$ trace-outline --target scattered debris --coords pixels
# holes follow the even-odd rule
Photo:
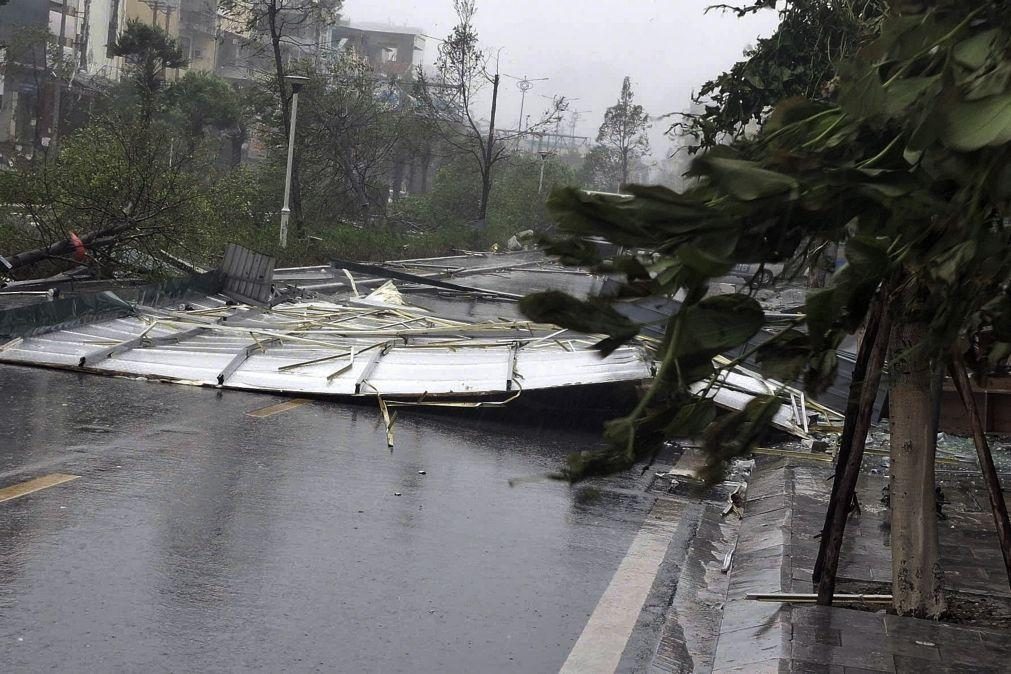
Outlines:
[[[759,395],[774,395],[784,401],[772,420],[772,425],[797,437],[804,439],[810,439],[810,419],[820,413],[832,418],[842,418],[838,414],[807,399],[802,392],[779,382],[765,377],[739,366],[734,366],[733,369],[721,371],[714,379],[693,384],[691,390],[694,394],[712,398],[717,405],[727,409],[742,410]],[[714,364],[723,367],[730,365],[731,361],[723,357],[714,358]]]
[[[743,519],[744,514],[743,509],[746,500],[745,495],[746,486],[743,483],[738,485],[736,489],[729,494],[727,506],[723,511],[721,516],[725,517],[732,512],[738,516],[738,519]]]
[[[746,599],[757,601],[769,602],[812,604],[817,602],[818,595],[814,593],[756,593],[744,595]],[[891,604],[893,599],[891,594],[835,594],[832,599],[833,604],[846,603],[875,604]]]
[[[733,564],[733,560],[737,545],[736,540],[733,546],[726,554],[724,558],[723,562],[721,566],[721,572],[724,574],[728,574],[732,568]]]
[[[466,321],[442,317],[412,305],[357,306],[345,301],[287,301],[268,308],[239,303],[217,293],[188,299],[189,310],[126,303],[112,295],[107,303],[120,317],[90,322],[79,316],[70,330],[32,326],[34,334],[0,345],[0,361],[75,369],[106,374],[136,376],[207,386],[343,396],[382,396],[387,403],[468,406],[502,403],[495,395],[511,400],[524,391],[596,384],[630,384],[650,377],[652,361],[644,345],[628,344],[603,359],[593,347],[600,338],[567,333],[561,344],[557,328],[524,320],[496,319]],[[386,299],[391,299],[393,288],[383,292]]]

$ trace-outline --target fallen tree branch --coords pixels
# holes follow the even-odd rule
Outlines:
[[[0,262],[8,272],[49,259],[73,253],[76,244],[69,237],[48,246],[19,253],[7,258],[5,263]],[[119,235],[135,227],[134,222],[126,221],[105,229],[95,231],[80,237],[80,241],[87,248],[101,247],[115,244],[119,239]]]

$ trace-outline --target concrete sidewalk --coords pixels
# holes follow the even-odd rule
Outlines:
[[[781,459],[759,462],[750,484],[713,665],[713,672],[1006,672],[1011,658],[1011,630],[934,622],[854,609],[757,602],[744,597],[751,592],[812,592],[811,575],[831,483],[829,466],[795,465]],[[955,601],[986,601],[989,610],[998,610],[1011,599],[989,512],[982,512],[971,478],[960,477],[946,486],[948,520],[941,522],[942,563],[946,573],[946,586]],[[858,495],[864,511],[849,522],[839,574],[839,591],[890,591],[890,558],[887,544],[886,509],[880,502],[884,476],[864,475]]]

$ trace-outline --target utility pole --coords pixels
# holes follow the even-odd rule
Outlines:
[[[593,112],[590,110],[574,110],[571,115],[570,126],[570,140],[572,145],[571,150],[576,151],[576,138],[575,132],[578,121],[584,113],[588,113]]]
[[[525,77],[522,81],[517,82],[517,86],[521,91],[521,104],[519,116],[518,130],[522,133],[523,129],[523,117],[525,102],[525,98],[527,91],[531,89],[533,85],[531,81]]]
[[[497,99],[500,80],[500,76],[497,72],[493,78],[493,92],[488,135],[487,141],[485,145],[484,160],[482,170],[482,194],[479,217],[482,226],[484,226],[487,213],[488,202],[491,189],[491,172],[494,155],[495,129],[497,106]]]

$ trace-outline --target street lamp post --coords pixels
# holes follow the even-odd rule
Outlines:
[[[521,92],[521,105],[518,126],[519,126],[518,130],[521,134],[524,129],[524,115],[523,115],[526,93],[534,86],[533,82],[546,81],[550,78],[536,78],[532,79],[525,76],[523,78],[517,81],[517,86]]]
[[[292,89],[292,103],[289,127],[289,138],[284,196],[283,206],[281,210],[280,233],[280,248],[286,248],[287,242],[288,225],[290,216],[290,196],[292,176],[298,101],[299,93],[303,85],[309,81],[308,77],[293,75],[287,75],[283,78],[288,81]]]

